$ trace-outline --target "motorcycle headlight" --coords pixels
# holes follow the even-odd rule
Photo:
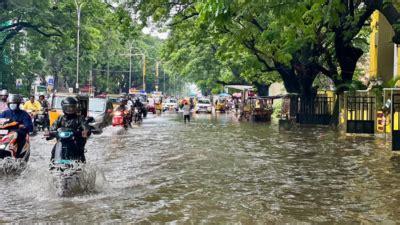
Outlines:
[[[0,149],[6,149],[7,145],[5,144],[1,144],[0,147]]]
[[[59,137],[62,138],[68,138],[72,136],[74,134],[71,132],[59,132]]]

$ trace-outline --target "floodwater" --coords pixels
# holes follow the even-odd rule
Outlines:
[[[348,136],[331,131],[327,128],[306,127],[298,130],[280,131],[276,123],[266,124],[239,123],[229,115],[199,115],[189,124],[183,124],[182,118],[174,114],[151,117],[139,127],[135,127],[127,132],[116,132],[110,127],[101,135],[92,137],[87,146],[88,167],[97,173],[95,190],[67,198],[58,197],[53,191],[48,169],[48,165],[52,143],[48,143],[39,136],[33,138],[31,159],[23,175],[0,177],[0,223],[15,222],[33,223],[38,222],[87,224],[103,222],[114,223],[232,224],[360,224],[400,224],[400,160],[395,158],[384,141],[376,138]]]

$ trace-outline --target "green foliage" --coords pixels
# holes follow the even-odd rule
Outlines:
[[[29,87],[35,76],[41,76],[54,75],[58,84],[56,88],[60,91],[64,91],[69,87],[73,87],[76,81],[76,55],[77,33],[77,10],[74,0],[46,0],[42,1],[24,0],[7,1],[7,5],[0,5],[7,8],[0,12],[1,22],[14,20],[12,29],[4,29],[4,22],[0,26],[0,32],[3,28],[0,42],[1,58],[10,58],[10,63],[6,64],[4,60],[0,60],[0,76],[2,88],[6,87],[15,92],[15,78],[23,78],[25,86],[20,92],[29,92]],[[158,51],[161,41],[142,33],[141,28],[131,17],[130,13],[122,6],[113,7],[100,0],[79,0],[82,4],[81,11],[80,46],[80,61],[79,82],[81,86],[89,83],[89,76],[91,68],[93,68],[94,84],[100,91],[105,91],[107,87],[107,78],[106,71],[108,63],[110,70],[109,87],[112,92],[117,92],[128,88],[129,57],[121,55],[129,53],[127,49],[127,43],[133,42],[136,53],[141,52],[147,54],[147,86],[149,91],[154,89],[155,61],[158,56]],[[138,86],[142,86],[142,61],[140,56],[132,57],[133,78]],[[12,36],[10,34],[16,31]]]

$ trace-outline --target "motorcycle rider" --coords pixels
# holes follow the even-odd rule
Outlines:
[[[90,134],[90,127],[86,122],[84,117],[78,114],[79,108],[79,100],[73,97],[68,97],[61,101],[61,104],[64,115],[60,116],[54,123],[50,130],[55,131],[60,128],[66,128],[74,130],[72,131],[77,131],[76,138],[76,143],[79,148],[77,150],[79,155],[82,162],[86,161],[84,153],[86,141]],[[52,160],[54,157],[55,149],[53,149],[52,154]]]
[[[47,127],[48,129],[49,125],[50,121],[49,122],[49,117],[48,113],[49,107],[50,105],[48,101],[46,100],[44,95],[40,95],[39,98],[39,102],[41,105],[43,111],[44,119],[44,125],[45,129]]]
[[[3,89],[0,93],[1,100],[0,103],[0,113],[5,111],[8,110],[7,100],[8,96],[8,91],[5,89]]]
[[[17,138],[18,147],[17,152],[17,159],[26,141],[26,135],[33,131],[33,126],[31,118],[29,114],[25,111],[21,109],[20,108],[21,100],[21,96],[16,94],[10,94],[8,98],[7,104],[9,109],[1,113],[0,114],[0,118],[4,118],[9,119],[18,123],[18,127],[10,130],[17,132],[18,135]]]
[[[126,98],[122,98],[120,101],[120,105],[116,108],[116,111],[119,111],[123,112],[128,111],[129,113],[125,118],[124,116],[124,120],[126,119],[129,121],[125,121],[129,124],[130,127],[131,125],[132,120],[131,111],[131,107],[127,105],[128,103],[127,99]]]
[[[46,100],[44,95],[40,95],[39,98],[39,103],[40,103],[43,110],[48,110],[49,106],[49,102]]]
[[[33,95],[32,94],[29,98],[29,101],[25,102],[25,104],[23,106],[24,110],[31,110],[35,112],[38,111],[40,111],[42,107],[39,101],[35,100],[35,96]]]
[[[23,108],[26,111],[33,111],[29,114],[33,115],[31,116],[33,119],[34,131],[36,131],[37,123],[36,125],[37,115],[37,111],[38,113],[41,109],[41,104],[36,100],[34,95],[32,95],[28,98],[30,99],[24,103]]]
[[[142,102],[139,101],[141,100],[137,97],[133,105],[133,108],[137,108],[139,115],[140,119],[142,116],[144,106]]]

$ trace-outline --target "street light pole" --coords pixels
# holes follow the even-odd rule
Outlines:
[[[84,3],[79,3],[78,1],[80,0],[75,0],[75,4],[77,9],[77,49],[76,66],[76,86],[75,84],[76,92],[80,91],[79,90],[79,60],[80,42],[80,24],[81,12],[81,8]]]
[[[155,87],[157,93],[159,89],[159,62],[157,59],[156,64],[156,80],[155,85],[156,83]]]
[[[132,69],[132,46],[130,46],[130,51],[129,56],[130,60],[129,69],[129,81],[128,92],[129,90],[132,86],[132,77],[131,73]]]
[[[145,54],[142,55],[143,63],[143,90],[146,91],[146,82],[145,78],[146,74],[146,58]]]
[[[163,91],[164,95],[166,94],[165,90],[166,91],[165,89],[166,87],[165,80],[165,71],[163,67],[163,81],[164,79],[163,86]]]

